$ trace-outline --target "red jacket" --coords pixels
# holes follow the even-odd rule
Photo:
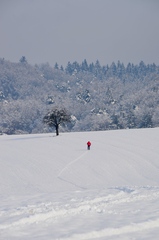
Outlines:
[[[89,140],[87,143],[88,146],[91,146],[91,142]]]

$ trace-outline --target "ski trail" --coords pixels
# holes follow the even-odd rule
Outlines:
[[[81,189],[86,190],[87,188],[81,186],[72,182],[65,179],[61,177],[58,177],[60,180],[70,184],[76,187]]]
[[[61,174],[67,169],[69,168],[69,166],[73,164],[83,157],[83,156],[87,154],[87,152],[85,152],[82,154],[77,158],[66,165],[59,173],[57,177],[60,178]]]
[[[73,164],[83,157],[83,156],[87,154],[87,152],[85,152],[80,155],[80,156],[69,163],[60,171],[57,177],[58,178],[62,181],[63,181],[72,185],[81,189],[87,189],[77,184],[73,183],[73,182],[68,180],[61,177],[62,173],[66,170]]]

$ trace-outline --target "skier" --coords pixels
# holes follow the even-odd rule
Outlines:
[[[89,140],[87,143],[87,149],[90,150],[91,142]]]

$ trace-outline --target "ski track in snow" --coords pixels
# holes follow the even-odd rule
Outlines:
[[[57,176],[57,178],[61,179],[60,180],[70,184],[76,187],[85,190],[83,189],[88,189],[84,187],[74,183],[75,182],[72,182],[66,179],[62,178],[62,173],[67,170],[69,169],[69,167],[78,161],[85,155],[88,153],[86,152],[83,153],[78,157],[72,161],[67,164],[59,173]]]
[[[59,178],[65,170],[67,170],[69,167],[70,166],[79,160],[85,155],[88,153],[86,152],[83,153],[78,157],[72,161],[67,164],[60,172],[57,177]]]

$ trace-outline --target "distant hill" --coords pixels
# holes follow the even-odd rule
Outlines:
[[[53,106],[64,107],[69,110],[75,120],[64,129],[61,126],[61,131],[85,131],[115,129],[136,128],[146,128],[159,126],[159,67],[154,64],[145,65],[143,61],[136,65],[130,63],[126,66],[119,62],[117,64],[113,63],[109,66],[101,66],[99,62],[88,64],[85,59],[81,64],[76,62],[67,64],[66,68],[59,67],[57,62],[53,68],[47,63],[33,66],[22,60],[18,63],[14,63],[0,58],[0,133],[12,134],[31,133],[41,133],[50,131],[47,126],[42,123],[42,120],[45,115]]]

